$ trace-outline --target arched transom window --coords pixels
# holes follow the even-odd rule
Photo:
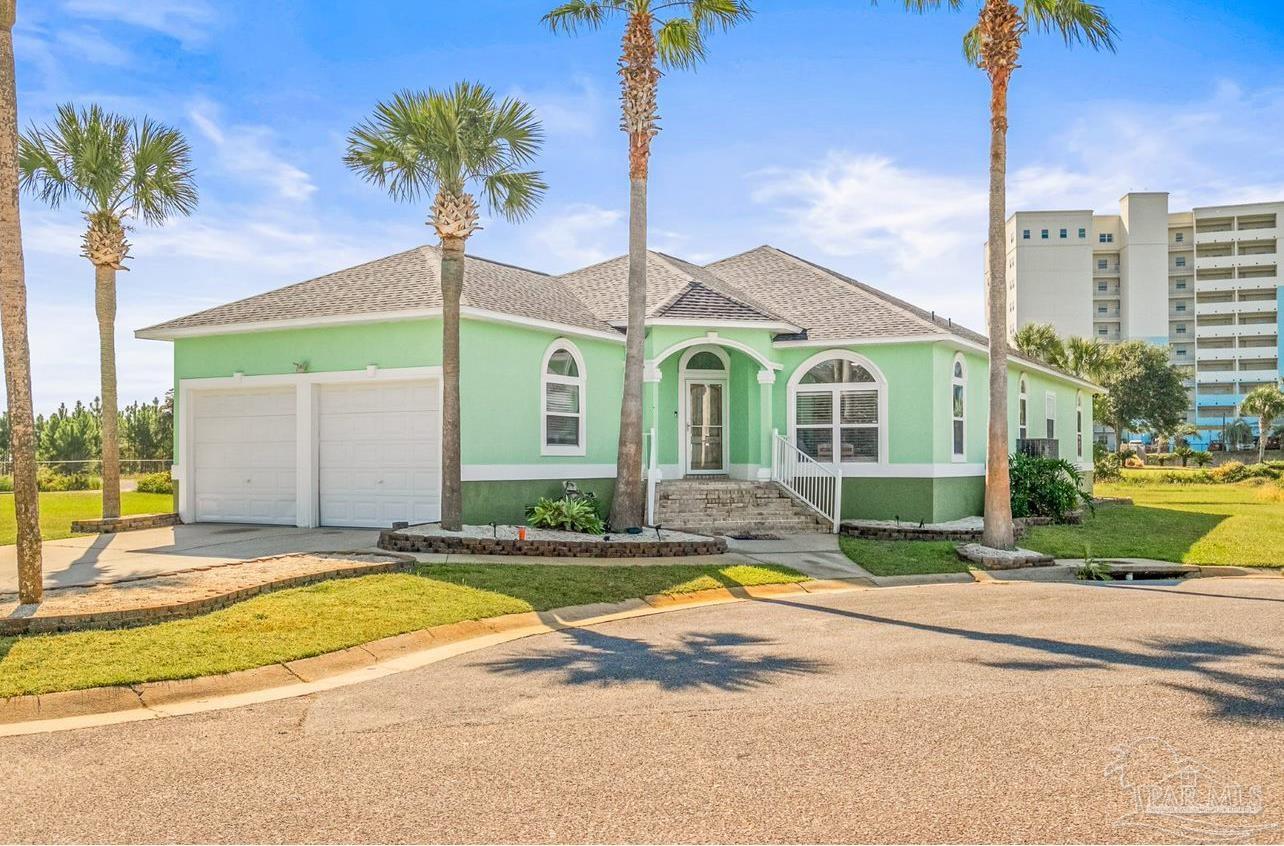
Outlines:
[[[883,382],[864,362],[850,354],[840,353],[809,366],[791,389],[794,443],[799,449],[815,460],[827,463],[842,462],[879,462],[881,458],[881,417]]]
[[[966,373],[964,361],[961,355],[956,355],[952,365],[951,392],[952,438],[952,455],[954,459],[961,460],[965,455],[965,403]]]
[[[546,455],[585,455],[585,394],[586,382],[584,365],[578,349],[568,341],[560,339],[550,346],[544,357],[541,380],[541,425],[542,453]]]

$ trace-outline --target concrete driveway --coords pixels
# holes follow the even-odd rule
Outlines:
[[[1284,579],[1201,579],[1178,586],[995,583],[867,590],[688,610],[519,640],[407,673],[302,698],[186,717],[0,740],[0,778],[7,790],[0,841],[183,842],[1280,842],[1284,814]],[[1181,772],[1244,789],[1242,813],[1180,814],[1180,808],[1138,810],[1136,799]]]
[[[301,529],[293,527],[231,524],[198,524],[107,535],[85,536],[45,542],[43,546],[45,584],[47,588],[83,585],[134,577],[168,573],[186,569],[299,552],[346,551],[373,548],[378,538],[378,529]],[[17,591],[15,546],[0,547],[0,593]]]

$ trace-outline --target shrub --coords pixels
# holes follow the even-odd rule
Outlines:
[[[1083,504],[1091,505],[1091,496],[1080,488],[1082,477],[1077,468],[1067,460],[1017,454],[1010,457],[1010,477],[1012,512],[1014,517],[1043,516],[1062,522],[1067,514]]]
[[[1210,478],[1213,482],[1222,483],[1238,482],[1247,477],[1245,466],[1242,462],[1236,461],[1229,461],[1209,471]]]
[[[1121,475],[1120,469],[1121,463],[1119,455],[1107,449],[1102,444],[1094,444],[1094,479],[1103,481],[1120,479]]]
[[[173,484],[168,470],[144,475],[138,479],[137,490],[144,493],[173,494]]]
[[[1174,452],[1175,456],[1180,459],[1182,467],[1186,467],[1191,457],[1194,453],[1193,449],[1186,445],[1181,445]]]
[[[101,489],[101,478],[87,473],[77,473],[65,474],[59,473],[47,467],[38,467],[37,472],[37,481],[38,489],[43,492],[60,492],[94,490]]]
[[[528,523],[534,527],[593,534],[603,534],[603,522],[591,501],[579,498],[564,498],[558,499],[542,498],[527,509]]]
[[[0,476],[0,492],[13,492],[13,478],[9,475]]]
[[[1125,466],[1129,468],[1143,468],[1145,465],[1144,461],[1140,458],[1133,456],[1131,456],[1125,459]]]
[[[1211,452],[1205,450],[1203,451],[1194,451],[1191,456],[1191,460],[1199,467],[1205,467],[1212,463],[1213,457]]]
[[[1155,453],[1146,456],[1148,463],[1153,463],[1165,467],[1166,463],[1174,459],[1175,455],[1174,453]]]

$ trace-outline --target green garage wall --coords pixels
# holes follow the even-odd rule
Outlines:
[[[466,523],[475,524],[498,523],[521,524],[525,522],[525,509],[542,497],[560,498],[563,489],[561,480],[517,480],[509,481],[465,482],[463,486],[463,518]],[[609,509],[615,483],[615,479],[576,480],[580,492],[594,492],[601,505],[599,510],[604,518]]]

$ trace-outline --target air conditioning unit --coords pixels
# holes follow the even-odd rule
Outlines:
[[[1049,458],[1059,458],[1059,440],[1054,438],[1026,438],[1017,441],[1017,450],[1019,454]]]

